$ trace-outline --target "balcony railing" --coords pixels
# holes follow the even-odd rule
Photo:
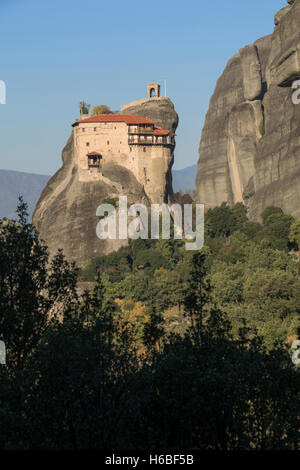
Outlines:
[[[174,140],[172,138],[171,140],[166,137],[161,138],[163,139],[157,140],[152,138],[151,140],[138,136],[140,137],[136,138],[129,137],[128,142],[131,145],[167,145],[174,146],[175,144]]]

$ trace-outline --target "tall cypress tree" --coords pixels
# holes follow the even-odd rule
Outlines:
[[[185,314],[190,319],[192,332],[195,341],[201,345],[202,341],[204,310],[206,305],[210,299],[211,286],[207,278],[206,279],[207,274],[206,259],[204,253],[198,252],[194,254],[189,278],[187,284],[189,286],[184,299]]]

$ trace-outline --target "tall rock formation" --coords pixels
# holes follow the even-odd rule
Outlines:
[[[300,192],[300,106],[292,103],[292,84],[300,75],[300,0],[289,0],[289,5],[278,12],[275,16],[275,28],[273,34],[260,39],[253,44],[240,50],[228,63],[223,74],[218,81],[211,100],[201,138],[196,186],[196,199],[208,207],[213,207],[225,201],[231,204],[242,201],[248,206],[250,219],[258,220],[265,206],[276,205],[300,219],[300,208],[298,204]]]
[[[77,131],[75,127],[62,153],[63,164],[61,169],[52,177],[43,191],[35,209],[33,217],[33,222],[39,232],[41,237],[48,245],[51,257],[55,254],[59,248],[62,248],[67,259],[75,262],[82,267],[87,261],[94,257],[103,255],[115,250],[126,244],[128,240],[100,240],[96,235],[96,227],[99,220],[96,216],[96,211],[99,205],[106,199],[113,199],[117,201],[120,195],[126,195],[128,199],[128,205],[139,202],[148,205],[152,202],[162,202],[151,200],[151,195],[147,194],[144,186],[135,175],[141,173],[137,171],[133,172],[123,164],[125,156],[116,146],[112,148],[103,160],[101,167],[101,172],[94,168],[83,170],[78,163],[75,146],[76,142],[75,134]],[[158,121],[158,125],[175,130],[177,126],[178,118],[170,99],[161,108],[161,100],[154,99],[150,106],[151,114],[148,108],[147,115]],[[173,160],[173,155],[167,166],[165,157],[163,161],[162,170],[164,174],[158,176],[159,185],[166,185],[162,190],[168,199],[172,194],[172,185],[170,177]],[[108,138],[111,143],[116,140],[116,136],[109,137],[109,132],[114,132],[114,126],[108,124]],[[134,114],[142,116],[143,112],[137,104],[134,109]],[[87,124],[86,133],[95,130],[92,124]],[[136,165],[139,165],[139,159],[136,159]],[[94,137],[88,138],[92,142]]]

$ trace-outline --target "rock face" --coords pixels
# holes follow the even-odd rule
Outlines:
[[[149,118],[155,122],[157,126],[162,127],[175,133],[178,125],[179,119],[172,102],[169,97],[158,97],[156,98],[147,98],[140,100],[135,101],[126,105],[123,105],[121,109],[121,113],[127,114],[132,114],[140,116],[140,117]]]
[[[196,199],[208,207],[213,207],[225,201],[231,204],[242,201],[248,206],[250,219],[258,220],[264,208],[271,205],[279,206],[285,211],[300,219],[300,207],[298,203],[300,194],[300,106],[292,103],[292,84],[300,75],[300,0],[295,0],[275,15],[275,28],[273,34],[260,39],[253,44],[242,49],[229,61],[223,74],[218,81],[211,100],[201,138],[196,186]]]
[[[115,199],[117,202],[120,195],[126,195],[128,199],[128,205],[139,202],[148,205],[152,202],[142,186],[131,171],[123,166],[116,164],[117,158],[113,159],[113,163],[107,162],[101,167],[101,177],[93,176],[90,180],[84,181],[75,159],[73,131],[62,153],[63,164],[61,169],[52,177],[43,191],[33,214],[33,222],[39,232],[41,237],[48,245],[51,256],[55,254],[59,248],[62,248],[67,259],[75,262],[82,267],[89,259],[114,251],[127,244],[127,240],[100,240],[96,235],[96,229],[99,219],[96,215],[97,207],[106,199]],[[153,104],[152,114],[160,116],[160,124],[166,127],[172,125],[176,130],[176,124],[172,122],[167,112],[168,122],[164,122],[164,117],[159,114],[160,107]],[[170,177],[173,160],[165,176],[166,191],[172,196],[172,185]],[[170,100],[170,109],[174,108]],[[138,106],[134,114],[138,114]]]

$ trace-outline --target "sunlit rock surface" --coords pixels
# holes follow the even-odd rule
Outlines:
[[[295,0],[275,15],[275,28],[273,34],[260,39],[253,44],[242,49],[230,60],[218,82],[210,104],[201,138],[196,185],[196,199],[208,207],[213,207],[225,201],[229,203],[243,202],[249,207],[249,214],[252,219],[258,220],[264,208],[271,205],[279,206],[285,211],[300,218],[300,207],[298,203],[300,196],[300,106],[292,103],[292,83],[300,77],[300,0]]]

